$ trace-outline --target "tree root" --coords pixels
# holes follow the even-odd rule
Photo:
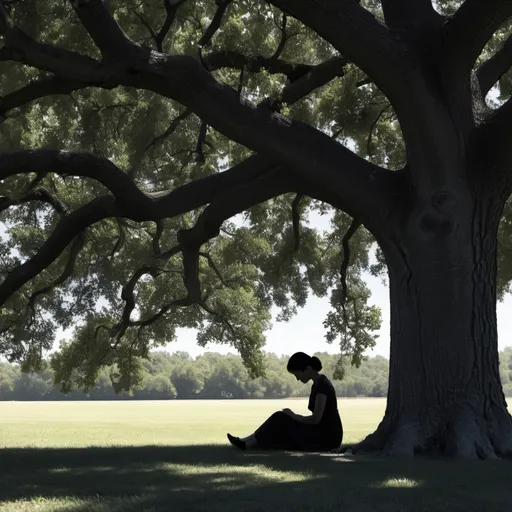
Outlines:
[[[421,426],[417,417],[411,417],[407,415],[402,415],[397,423],[394,431],[387,441],[382,451],[382,455],[394,457],[413,457],[418,446],[421,446]]]
[[[498,457],[490,440],[485,423],[479,418],[475,414],[468,406],[454,412],[453,419],[449,424],[447,429],[445,450],[446,454],[455,458],[472,459],[494,459]]]
[[[371,434],[352,448],[352,454],[372,453],[390,457],[412,457],[417,454],[440,455],[460,459],[472,459],[489,460],[512,456],[512,417],[505,411],[500,408],[491,409],[485,416],[468,405],[444,411],[442,415],[439,410],[434,414],[418,414],[404,413],[392,416],[388,413],[375,432]]]

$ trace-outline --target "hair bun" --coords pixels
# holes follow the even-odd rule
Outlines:
[[[311,368],[317,371],[320,371],[322,368],[322,364],[319,358],[315,356],[314,355],[311,359],[311,363],[310,364]]]

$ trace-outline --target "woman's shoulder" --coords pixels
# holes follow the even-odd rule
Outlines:
[[[330,380],[325,374],[321,374],[319,379],[318,382],[319,387],[324,389],[328,388],[330,390],[334,390],[334,386]]]

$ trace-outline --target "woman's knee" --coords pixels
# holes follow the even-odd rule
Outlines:
[[[285,413],[281,411],[278,411],[274,413],[265,421],[270,423],[273,425],[285,423],[288,418],[288,417]]]

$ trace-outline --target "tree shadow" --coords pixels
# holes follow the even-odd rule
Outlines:
[[[395,460],[344,456],[337,454],[311,454],[240,452],[226,446],[159,446],[55,449],[9,448],[0,451],[0,462],[3,474],[0,483],[0,503],[41,497],[52,499],[74,497],[77,501],[58,510],[70,512],[111,509],[95,508],[98,503],[122,503],[121,511],[168,510],[172,505],[176,510],[241,511],[269,510],[279,505],[285,510],[423,511],[509,511],[512,498],[509,463],[497,461],[462,463],[433,460]]]

